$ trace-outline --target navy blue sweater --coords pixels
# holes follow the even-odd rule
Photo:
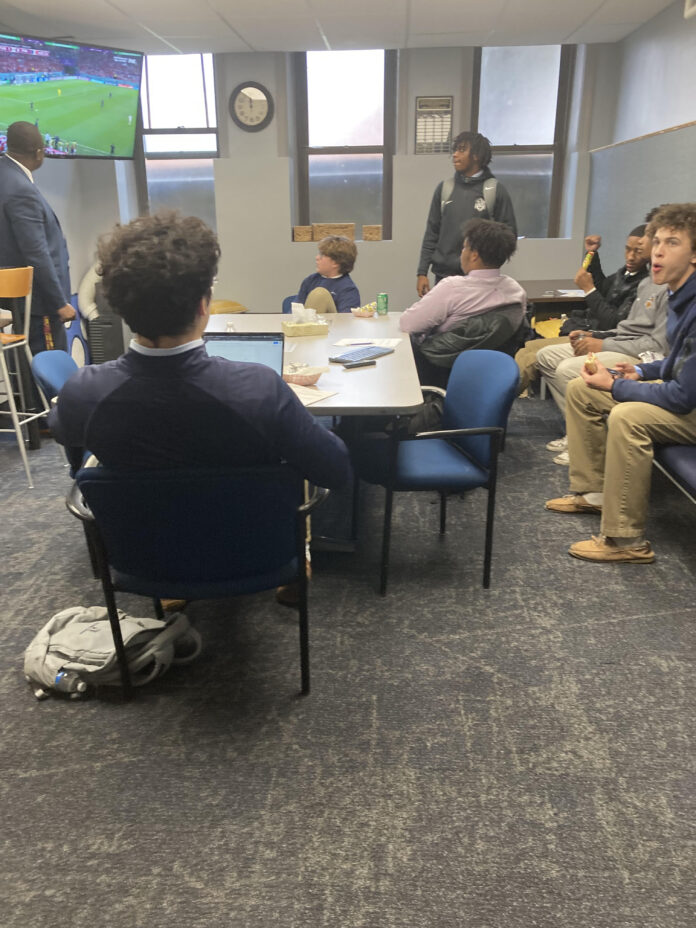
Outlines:
[[[302,405],[297,397],[275,372],[261,364],[241,363],[208,356],[203,346],[197,346],[177,355],[149,356],[130,350],[115,361],[83,367],[66,382],[49,417],[49,426],[56,440],[65,446],[72,466],[78,467],[87,448],[106,466],[153,468],[197,466],[238,466],[269,465],[285,460],[314,484],[338,489],[349,480],[351,469],[348,453],[341,439],[323,427]]]
[[[641,365],[644,382],[660,378],[663,383],[648,383],[617,378],[612,388],[612,396],[619,401],[635,401],[652,403],[677,414],[687,414],[696,408],[696,272],[694,272],[678,290],[670,294],[668,299],[667,340],[672,349],[666,359]]]

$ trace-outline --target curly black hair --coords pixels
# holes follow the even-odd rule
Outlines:
[[[517,239],[510,227],[503,223],[491,220],[477,219],[472,219],[464,223],[461,230],[462,242],[467,242],[471,250],[477,252],[484,265],[489,268],[499,268],[515,253],[517,245]]]
[[[134,332],[148,339],[183,334],[193,325],[201,299],[211,295],[220,255],[220,248],[215,234],[202,220],[172,211],[162,211],[150,216],[140,217],[123,226],[119,225],[109,234],[100,238],[97,250],[98,272],[101,276],[105,298]]]
[[[492,156],[491,147],[489,139],[478,132],[465,131],[458,134],[453,141],[452,146],[453,153],[459,146],[468,146],[470,153],[477,161],[481,169],[487,167],[491,160]]]

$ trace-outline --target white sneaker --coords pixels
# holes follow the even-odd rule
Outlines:
[[[568,440],[566,435],[560,438],[551,441],[546,444],[546,449],[553,452],[561,452],[567,450]]]
[[[553,458],[553,462],[559,465],[568,466],[570,462],[569,455],[568,451],[566,450],[557,455]]]

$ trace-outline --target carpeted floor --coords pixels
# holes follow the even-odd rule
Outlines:
[[[204,636],[205,650],[193,666],[171,670],[126,705],[113,698],[36,701],[22,677],[22,651],[39,627],[60,608],[101,603],[90,575],[80,528],[63,507],[69,480],[52,442],[30,456],[37,489],[27,490],[16,449],[9,440],[0,444],[3,497],[0,682],[2,700],[0,922],[4,928],[57,923],[76,928],[301,928],[692,928],[696,923],[694,879],[694,566],[696,562],[696,508],[656,473],[648,535],[658,555],[654,566],[597,566],[568,558],[568,544],[598,529],[598,517],[547,514],[542,501],[566,491],[566,470],[553,464],[543,445],[562,431],[553,403],[527,398],[515,402],[500,479],[491,590],[481,589],[484,495],[478,492],[450,503],[448,536],[439,539],[435,497],[401,495],[395,511],[390,591],[384,600],[376,594],[383,494],[371,487],[364,494],[361,542],[357,555],[317,553],[311,592],[312,695],[300,699],[295,613],[276,604],[271,593],[236,601],[192,604],[188,613]],[[120,604],[134,614],[151,614],[147,602],[123,596]]]

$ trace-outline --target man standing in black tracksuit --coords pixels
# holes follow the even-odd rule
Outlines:
[[[427,273],[431,267],[437,284],[444,277],[462,274],[460,259],[462,247],[462,225],[470,219],[490,219],[505,223],[517,236],[517,228],[513,207],[508,193],[502,183],[486,184],[493,176],[488,167],[491,157],[491,147],[488,139],[479,133],[462,132],[453,141],[454,180],[442,181],[435,190],[430,208],[417,271],[417,292],[421,297],[431,289]]]

